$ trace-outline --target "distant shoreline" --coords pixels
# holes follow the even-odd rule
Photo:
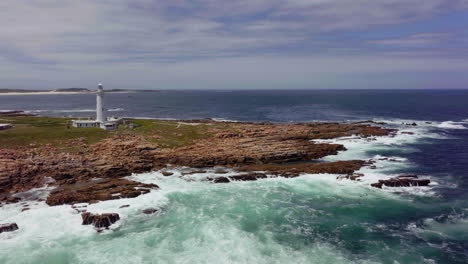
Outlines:
[[[39,92],[33,91],[35,92],[0,92],[0,95],[56,95],[75,94],[94,94],[97,92],[93,91],[69,91],[71,92],[63,91],[44,91]],[[129,90],[125,91],[106,91],[106,93],[134,93],[147,92],[151,92],[149,91],[132,91]]]

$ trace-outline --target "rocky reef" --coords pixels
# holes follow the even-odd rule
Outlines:
[[[81,203],[94,203],[98,201],[119,199],[122,198],[133,198],[146,193],[150,192],[151,189],[158,189],[159,187],[154,184],[145,184],[121,178],[116,178],[112,179],[97,179],[70,184],[64,184],[58,187],[50,193],[46,201],[47,204],[52,206],[55,205]]]
[[[381,188],[384,186],[389,187],[412,187],[427,186],[432,182],[428,179],[417,179],[420,178],[416,175],[400,175],[398,177],[386,180],[380,180],[376,183],[371,184],[372,187]]]
[[[7,232],[11,232],[19,229],[19,228],[16,223],[10,223],[6,224],[0,224],[0,233]]]
[[[206,136],[184,145],[173,147],[165,147],[152,140],[166,136],[162,134],[119,132],[94,144],[88,144],[82,139],[76,139],[63,142],[63,145],[73,147],[73,151],[69,151],[47,144],[0,149],[0,199],[13,202],[12,194],[43,186],[56,186],[47,199],[47,204],[52,205],[69,204],[136,197],[158,187],[121,178],[129,175],[163,168],[168,164],[198,168],[207,168],[217,166],[230,167],[247,174],[237,176],[215,178],[212,182],[226,182],[236,180],[252,180],[267,177],[266,174],[282,177],[295,177],[302,173],[328,173],[351,174],[356,170],[365,165],[365,161],[348,161],[328,163],[309,163],[310,161],[345,150],[344,146],[338,144],[316,143],[313,139],[328,139],[354,135],[362,137],[381,136],[392,134],[394,130],[363,124],[316,123],[304,124],[234,123],[224,123],[223,126],[215,125],[216,122],[204,120],[203,124],[207,126]],[[195,125],[199,121],[184,121]]]
[[[88,212],[81,214],[82,218],[82,225],[91,225],[95,226],[98,230],[106,229],[111,225],[119,220],[120,220],[119,214],[115,213],[96,214],[92,214]]]

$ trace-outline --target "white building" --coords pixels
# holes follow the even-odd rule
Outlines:
[[[72,120],[72,126],[77,128],[81,128],[98,127],[103,129],[108,130],[116,129],[121,121],[121,119],[115,117],[107,118],[106,114],[106,110],[104,107],[104,92],[102,84],[99,84],[98,89],[96,93],[96,120]]]

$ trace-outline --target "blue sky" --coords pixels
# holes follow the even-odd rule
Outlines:
[[[1,0],[0,5],[0,58],[1,88],[48,89],[70,87],[93,87],[101,81],[109,88],[143,89],[399,89],[468,88],[468,0],[228,0],[36,0]]]

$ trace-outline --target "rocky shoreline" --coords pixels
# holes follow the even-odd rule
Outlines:
[[[166,169],[179,166],[191,167],[191,171],[182,174],[182,178],[195,173],[203,173],[216,167],[214,174],[226,174],[228,170],[238,173],[233,176],[225,176],[209,177],[204,180],[213,183],[228,183],[234,181],[251,181],[274,177],[295,178],[305,173],[314,174],[322,173],[340,175],[338,179],[360,180],[363,175],[354,172],[365,166],[373,167],[373,161],[354,160],[331,162],[314,162],[314,160],[346,150],[345,146],[338,144],[318,143],[313,140],[353,136],[372,139],[379,136],[391,136],[396,134],[396,130],[383,128],[369,122],[349,124],[329,123],[280,124],[226,122],[224,127],[213,126],[208,129],[209,136],[198,139],[186,145],[169,148],[147,139],[165,135],[152,134],[147,136],[126,131],[117,133],[94,144],[89,144],[80,138],[65,142],[69,146],[73,146],[74,151],[67,151],[49,144],[4,148],[0,149],[0,203],[13,203],[21,201],[16,194],[44,186],[53,187],[45,202],[51,206],[66,204],[92,203],[123,198],[133,198],[160,188],[154,184],[146,184],[126,179],[130,174],[160,170],[164,176],[170,177],[174,175]],[[417,176],[401,176],[393,179],[383,180],[371,185],[376,188],[391,187],[426,186],[431,181],[418,179]],[[102,227],[99,221],[103,217],[106,227],[119,219],[118,215],[109,220],[108,215],[100,216],[83,215],[83,223]],[[193,125],[206,124],[210,125],[218,122],[208,120],[190,120],[183,123]],[[86,208],[77,212],[86,213]]]
[[[84,143],[79,139],[66,143],[78,149],[74,152],[65,152],[55,147],[47,145],[0,149],[0,199],[4,201],[16,193],[47,185],[59,188],[62,194],[69,192],[87,193],[88,201],[113,199],[119,197],[137,196],[145,192],[135,190],[140,184],[121,178],[129,175],[164,168],[167,164],[197,168],[207,168],[217,166],[234,168],[240,171],[253,171],[264,170],[289,176],[307,172],[339,173],[343,170],[350,172],[360,168],[354,162],[351,171],[344,163],[285,166],[277,164],[289,164],[293,162],[303,162],[313,160],[345,150],[344,146],[336,144],[314,143],[312,139],[327,139],[355,135],[363,137],[390,135],[393,130],[362,124],[315,123],[311,124],[284,124],[230,123],[228,129],[213,129],[212,136],[198,140],[189,145],[173,148],[164,148],[138,135],[130,133],[120,133],[92,145]],[[52,198],[48,200],[51,205],[66,203],[83,202],[82,198],[69,198],[81,196],[76,194],[57,199],[52,191]],[[122,189],[122,196],[109,196],[117,192],[108,184],[114,184]],[[111,182],[91,181],[94,179],[106,179]]]

